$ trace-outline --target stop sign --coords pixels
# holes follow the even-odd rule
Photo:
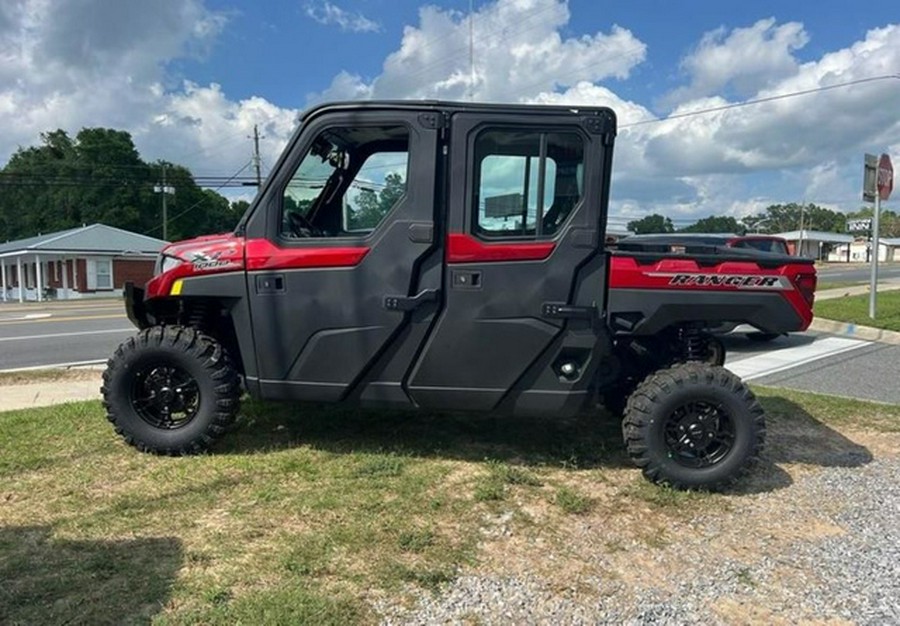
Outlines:
[[[882,154],[879,161],[877,172],[877,190],[881,200],[888,200],[892,191],[893,185],[893,169],[890,157],[886,154]]]

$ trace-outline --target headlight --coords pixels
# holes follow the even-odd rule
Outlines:
[[[182,260],[175,257],[164,255],[161,254],[158,258],[155,269],[154,276],[156,276],[169,271],[182,264]]]

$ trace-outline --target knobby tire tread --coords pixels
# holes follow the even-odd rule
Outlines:
[[[687,385],[717,386],[738,399],[752,421],[753,440],[750,454],[739,470],[713,484],[706,484],[703,488],[709,490],[722,490],[741,480],[759,461],[766,434],[764,411],[752,391],[736,376],[724,368],[697,362],[675,364],[667,369],[652,373],[639,384],[628,399],[622,424],[624,441],[631,460],[650,482],[667,484],[676,489],[690,489],[696,486],[666,477],[659,461],[652,458],[647,442],[652,421],[659,418],[653,409],[668,396]]]
[[[108,419],[113,425],[116,432],[130,445],[143,452],[169,456],[181,456],[205,452],[229,429],[236,419],[241,394],[239,377],[227,353],[215,339],[192,327],[174,326],[155,326],[141,331],[121,344],[107,363],[102,379],[101,392]],[[129,354],[150,348],[165,346],[188,354],[198,361],[215,383],[214,414],[202,434],[188,445],[176,447],[160,447],[151,445],[127,431],[122,425],[121,409],[111,397],[111,385],[114,378],[120,371]]]

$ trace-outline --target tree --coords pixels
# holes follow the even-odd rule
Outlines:
[[[105,128],[84,128],[73,139],[62,129],[41,134],[41,145],[19,149],[0,172],[0,240],[15,239],[98,222],[133,231],[159,237],[162,232],[161,198],[153,189],[162,179],[162,166],[166,167],[167,184],[176,187],[175,195],[169,197],[169,238],[176,239],[233,228],[241,212],[233,210],[226,199],[215,192],[199,188],[187,167],[160,162],[150,164],[142,160],[128,132]]]
[[[743,235],[746,229],[738,220],[730,216],[710,216],[702,219],[691,225],[680,230],[679,232],[696,233],[731,233],[739,235]]]
[[[638,220],[632,221],[627,224],[627,229],[637,234],[671,233],[675,230],[670,218],[657,214],[652,214]]]
[[[349,213],[347,226],[348,230],[370,230],[376,227],[402,196],[405,192],[406,186],[403,176],[398,173],[391,173],[386,175],[384,185],[379,193],[368,187],[361,189],[356,199],[356,208]]]
[[[778,233],[799,230],[802,222],[803,228],[807,230],[817,230],[829,232],[846,232],[846,215],[811,203],[806,204],[789,203],[785,204],[769,205],[763,214],[746,218],[743,221],[752,232]]]

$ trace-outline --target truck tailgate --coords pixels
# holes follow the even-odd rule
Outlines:
[[[816,280],[816,271],[812,259],[735,251],[724,254],[695,255],[622,252],[612,253],[610,266],[608,308],[612,328],[618,332],[643,335],[655,333],[671,325],[689,322],[701,322],[712,327],[724,324],[750,324],[767,333],[785,333],[805,330],[812,321],[812,309]]]

